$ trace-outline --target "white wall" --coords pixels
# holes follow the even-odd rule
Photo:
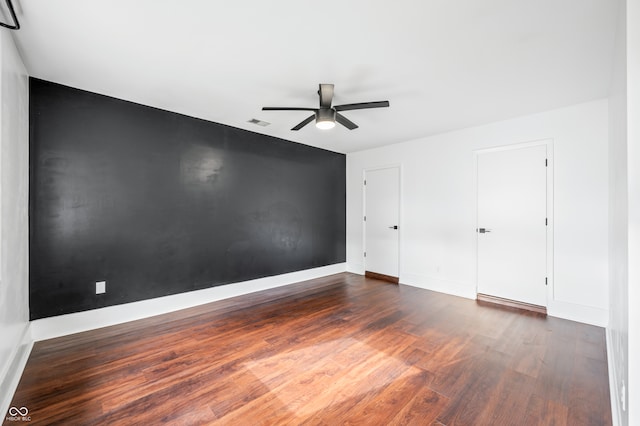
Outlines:
[[[629,118],[627,128],[628,178],[628,190],[629,194],[628,213],[629,224],[628,245],[629,249],[628,258],[628,338],[628,362],[629,425],[640,425],[640,250],[640,0],[627,0],[627,100],[627,114]]]
[[[621,3],[618,22],[612,78],[609,113],[609,197],[609,266],[610,299],[609,307],[610,317],[607,332],[607,343],[609,367],[611,380],[612,412],[615,424],[616,419],[622,424],[628,424],[628,417],[621,401],[622,395],[622,387],[628,385],[628,362],[627,358],[628,348],[628,244],[627,155],[627,91],[626,68],[626,4]]]
[[[402,165],[402,201],[400,277],[402,283],[469,297],[475,297],[475,190],[473,150],[550,138],[554,145],[554,245],[553,296],[548,302],[548,312],[552,315],[605,326],[608,318],[608,100],[598,100],[561,109],[453,132],[347,155],[347,259],[349,271],[363,273],[362,196],[362,169],[395,163]]]
[[[29,347],[28,326],[29,315],[28,304],[28,81],[27,74],[16,48],[10,31],[2,29],[0,33],[0,97],[2,105],[0,111],[0,308],[0,413],[5,413],[16,382],[16,371],[22,369],[19,365],[24,359]]]

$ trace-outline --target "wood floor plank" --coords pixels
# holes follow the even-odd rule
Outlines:
[[[440,415],[437,420],[447,425],[473,425],[484,412],[491,400],[492,395],[502,377],[507,370],[505,366],[506,358],[502,353],[490,351],[485,354],[471,361],[472,365],[466,365],[461,369],[462,364],[456,364],[456,369],[443,370],[430,385],[431,388],[450,398],[451,402]]]
[[[402,409],[389,410],[395,415],[388,424],[393,425],[417,425],[434,424],[443,425],[436,419],[444,410],[444,408],[450,403],[450,399],[438,393],[426,386],[422,386]],[[424,381],[430,382],[432,378],[427,376]]]
[[[598,409],[599,403],[598,401],[609,400],[610,397],[608,388],[592,389],[589,384],[603,375],[607,374],[607,368],[606,361],[598,360],[593,359],[580,353],[576,353],[575,358],[575,369],[570,381],[570,394],[568,398],[569,416],[569,424],[574,425],[600,425],[607,426],[611,424],[610,417]]]
[[[598,327],[491,306],[481,306],[474,301],[402,285],[396,286],[354,274],[344,273],[217,302],[133,322],[36,343],[11,405],[28,408],[32,424],[110,425],[115,424],[234,424],[269,425],[278,424],[455,425],[514,424],[537,425],[611,425],[604,330]]]
[[[560,403],[543,398],[536,395],[532,395],[528,403],[524,418],[523,423],[527,425],[538,426],[566,426],[568,423],[568,407]]]
[[[514,413],[526,413],[534,387],[535,379],[525,374],[512,370],[507,370],[501,377],[495,387],[487,391],[489,398],[486,405],[477,419],[477,424],[500,425],[514,424],[521,421],[523,415],[514,416]]]

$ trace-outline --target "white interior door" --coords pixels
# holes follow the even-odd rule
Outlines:
[[[477,157],[478,187],[478,216],[477,220],[478,258],[478,293],[494,296],[546,307],[547,247],[547,193],[546,145],[531,146],[479,153]]]
[[[365,172],[365,270],[367,271],[394,277],[399,277],[399,231],[400,175],[398,166],[384,169],[369,170]]]

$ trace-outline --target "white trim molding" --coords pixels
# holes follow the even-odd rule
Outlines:
[[[620,385],[617,380],[617,374],[616,363],[614,362],[613,345],[613,339],[611,334],[611,330],[607,327],[606,332],[606,340],[607,360],[608,368],[610,397],[611,403],[612,426],[621,426],[621,420],[620,405],[616,402],[621,400],[621,396],[619,393]]]
[[[31,332],[34,342],[137,320],[171,312],[229,298],[322,277],[347,271],[346,262],[274,276],[220,286],[141,301],[36,320],[31,322]]]
[[[478,159],[481,154],[542,146],[546,146],[546,187],[547,191],[546,196],[547,223],[546,236],[547,240],[546,255],[546,265],[547,287],[546,296],[547,302],[545,307],[549,308],[552,304],[554,300],[554,140],[551,138],[544,139],[479,149],[473,151],[474,165],[474,179],[475,195],[474,216],[476,219],[476,228],[479,226],[478,221]],[[478,292],[478,240],[476,234],[476,242],[474,246],[474,253],[476,265],[474,272],[474,279],[476,295]],[[552,314],[548,311],[548,315],[557,316]]]
[[[402,248],[404,225],[403,218],[403,168],[402,163],[392,163],[394,164],[381,165],[362,169],[361,185],[362,214],[363,218],[367,216],[366,206],[367,208],[366,194],[367,190],[366,185],[366,178],[368,172],[390,169],[398,169],[398,225],[399,229],[398,236],[398,276],[401,276],[402,266]],[[361,224],[362,228],[362,252],[359,258],[362,263],[362,275],[366,270],[366,256],[363,254],[367,251],[366,232],[366,220],[362,220]],[[355,268],[349,268],[351,272]]]
[[[16,341],[15,349],[11,357],[6,370],[0,378],[0,412],[3,416],[7,412],[25,368],[33,346],[33,342],[30,330],[30,325],[26,322],[21,338]]]
[[[425,289],[451,295],[476,300],[476,291],[474,286],[468,283],[458,282],[415,274],[403,273],[400,277],[400,284],[407,285],[414,287]]]
[[[601,327],[607,327],[609,314],[608,310],[599,308],[554,300],[550,300],[547,306],[547,315],[555,317],[570,320]]]

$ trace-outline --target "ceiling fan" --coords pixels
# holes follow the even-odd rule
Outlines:
[[[356,103],[331,106],[334,93],[334,84],[320,84],[318,92],[320,100],[320,104],[319,108],[292,107],[262,107],[263,111],[273,110],[288,111],[312,111],[315,113],[291,129],[296,132],[314,120],[317,128],[324,129],[330,129],[334,127],[336,122],[341,124],[350,130],[358,128],[356,124],[349,120],[340,113],[342,111],[387,107],[390,105],[388,101],[383,101]]]

